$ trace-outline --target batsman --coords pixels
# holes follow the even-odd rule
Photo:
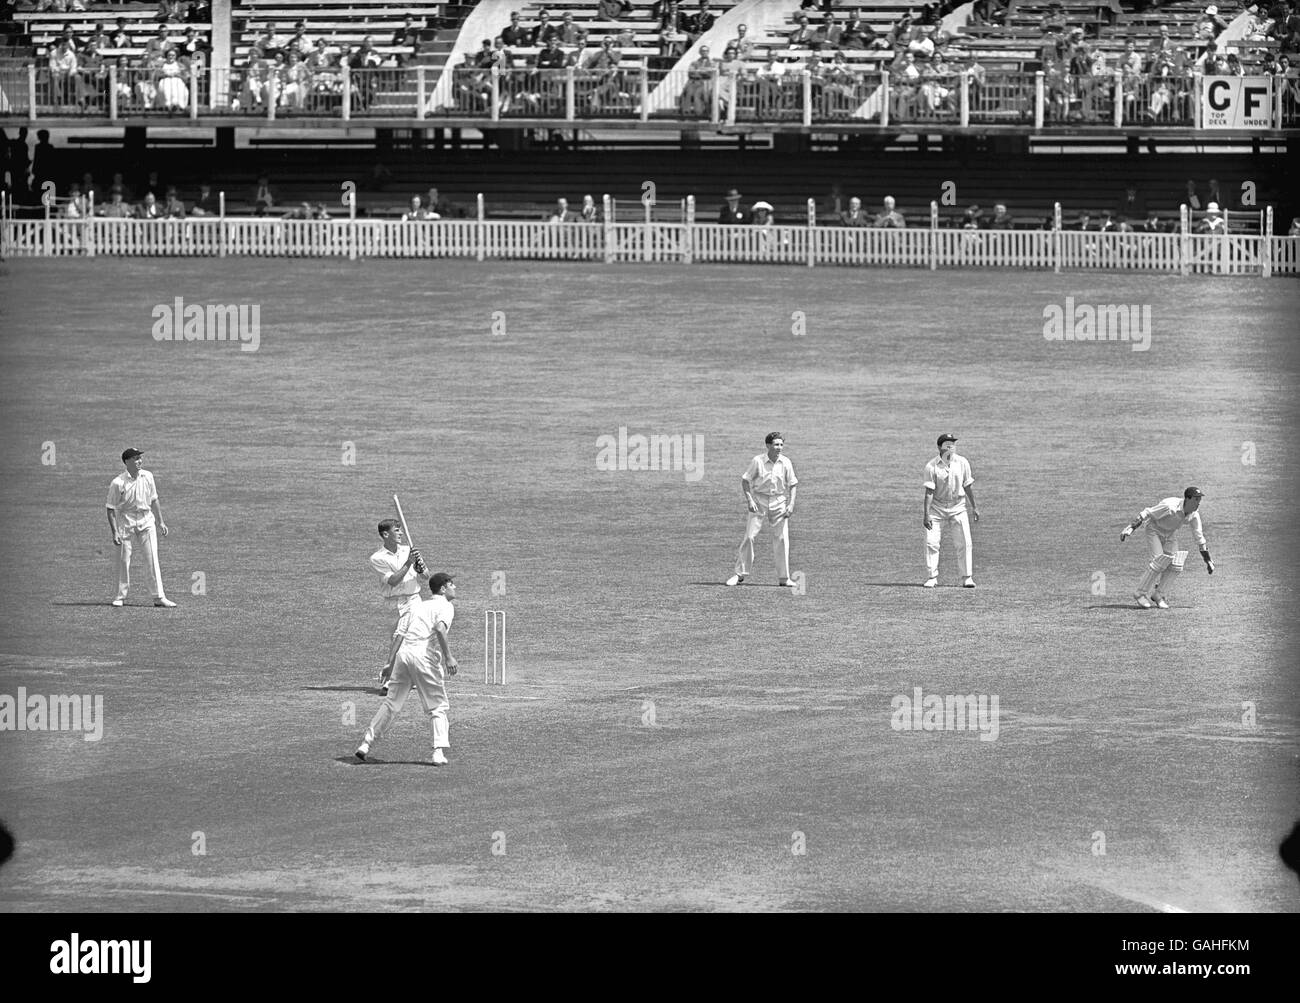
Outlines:
[[[1145,526],[1151,562],[1139,581],[1134,597],[1139,607],[1169,609],[1167,599],[1178,576],[1182,571],[1187,552],[1176,550],[1175,533],[1183,525],[1190,525],[1209,574],[1213,574],[1214,567],[1204,534],[1198,509],[1204,494],[1198,487],[1187,487],[1181,498],[1174,496],[1166,498],[1154,505],[1141,511],[1135,520],[1121,531],[1120,539],[1122,543],[1140,527]]]
[[[395,657],[411,613],[414,601],[420,597],[421,578],[427,579],[430,573],[419,551],[411,544],[406,522],[398,498],[394,494],[393,499],[398,516],[398,520],[386,519],[378,523],[378,531],[384,545],[370,557],[371,568],[381,576],[380,593],[384,600],[395,605],[396,620],[386,660],[379,677],[379,685],[382,692],[388,694]]]

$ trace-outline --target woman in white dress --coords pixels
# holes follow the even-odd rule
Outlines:
[[[166,50],[162,64],[155,74],[156,108],[170,112],[187,110],[189,102],[189,89],[184,77],[184,69],[178,61],[175,48]]]

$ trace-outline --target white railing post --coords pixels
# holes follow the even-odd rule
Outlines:
[[[358,240],[359,228],[357,224],[356,209],[357,200],[355,186],[348,191],[349,222],[348,227],[348,240],[349,260],[356,261],[358,256]]]
[[[807,267],[811,268],[815,266],[816,247],[817,233],[816,235],[817,218],[816,203],[814,199],[808,198],[806,205],[808,231],[807,236]]]
[[[1120,69],[1114,72],[1114,96],[1113,125],[1116,129],[1123,127],[1124,92],[1123,87],[1123,73]]]
[[[501,104],[500,95],[500,67],[494,64],[490,69],[490,100],[491,104],[490,115],[492,121],[499,121],[500,117],[500,108]]]
[[[653,260],[653,237],[652,204],[651,200],[647,198],[642,200],[644,212],[644,233],[643,260],[649,262]]]
[[[731,94],[727,105],[726,122],[727,126],[734,126],[736,117],[736,107],[738,102],[740,86],[740,75],[737,73],[731,76]]]
[[[603,216],[602,214],[604,246],[604,263],[612,263],[615,259],[613,206],[611,196],[607,193],[602,196]]]
[[[477,252],[476,257],[479,262],[483,261],[485,257],[485,237],[486,233],[485,220],[485,201],[483,193],[478,193],[476,199],[477,216],[476,235]]]
[[[1203,96],[1202,92],[1203,78],[1202,74],[1194,71],[1193,76],[1192,98],[1194,110],[1193,126],[1198,130],[1203,128]]]
[[[960,124],[962,128],[968,127],[970,123],[970,75],[969,71],[962,71],[961,77],[960,110]]]
[[[1265,208],[1265,225],[1260,238],[1262,242],[1260,255],[1261,277],[1271,277],[1273,272],[1272,261],[1274,217],[1272,204]]]
[[[932,200],[930,204],[930,224],[928,237],[929,245],[929,264],[932,271],[937,270],[937,251],[939,220],[939,210],[937,201]]]
[[[889,126],[891,101],[890,98],[890,73],[886,70],[881,72],[881,126],[885,127]]]
[[[1060,202],[1055,202],[1053,208],[1053,248],[1054,272],[1059,274],[1061,270],[1062,244],[1062,211]]]
[[[694,194],[687,196],[685,202],[683,251],[682,261],[686,264],[691,264],[694,256],[694,229],[696,204]]]
[[[811,74],[805,69],[801,74],[802,125],[811,127],[812,121],[812,97]]]
[[[118,93],[117,86],[118,82],[117,73],[117,66],[114,64],[109,67],[108,79],[109,99],[109,121],[115,121],[118,117]]]
[[[347,121],[351,119],[352,90],[352,83],[350,69],[346,63],[343,63],[341,67],[342,81],[342,108],[341,110],[342,120]]]
[[[721,76],[716,65],[711,68],[711,102],[710,121],[712,125],[716,126],[720,124],[720,84]]]
[[[29,120],[33,121],[37,121],[36,82],[36,65],[34,63],[27,65],[27,85],[29,105]]]
[[[95,257],[94,229],[95,223],[95,207],[93,191],[87,193],[86,199],[87,203],[87,213],[85,218],[83,243],[87,257]]]
[[[575,121],[575,111],[576,107],[575,92],[575,67],[571,66],[566,68],[565,87],[565,115],[566,121],[571,122]]]
[[[1188,205],[1184,203],[1180,205],[1180,238],[1179,242],[1180,254],[1180,274],[1186,276],[1190,274],[1190,263],[1189,259],[1190,245],[1190,213]]]
[[[643,57],[641,61],[640,74],[640,118],[643,123],[648,121],[649,113],[649,87],[648,64],[647,58]]]
[[[219,241],[219,257],[223,258],[227,256],[228,235],[227,231],[225,201],[225,194],[222,190],[218,195],[219,227],[218,237]]]
[[[1041,70],[1035,72],[1034,130],[1039,131],[1043,130],[1045,118],[1045,74]]]
[[[1270,82],[1273,89],[1273,104],[1272,127],[1279,130],[1284,127],[1283,98],[1286,91],[1286,78],[1274,76]]]
[[[266,116],[269,121],[274,121],[276,117],[276,107],[279,97],[279,82],[275,77],[273,71],[268,71],[268,78],[266,81],[266,97],[267,111]]]
[[[189,96],[190,100],[189,117],[193,120],[198,119],[198,71],[196,61],[192,60],[189,68],[190,86]]]
[[[43,244],[45,252],[45,256],[53,256],[55,252],[53,245],[53,237],[54,233],[51,218],[51,200],[44,198],[44,192],[42,200],[44,213],[43,230]]]
[[[420,65],[416,68],[417,86],[417,92],[416,120],[423,120],[425,116],[426,90],[426,66]]]

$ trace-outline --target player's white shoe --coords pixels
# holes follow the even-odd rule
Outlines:
[[[125,601],[121,598],[116,598],[112,600],[111,605],[114,607],[123,607]]]
[[[439,766],[448,765],[449,762],[442,748],[439,748],[434,750],[432,758],[433,765]]]
[[[369,751],[369,744],[363,741],[363,743],[356,749],[354,754],[359,761],[365,762]]]
[[[796,588],[797,584],[794,580],[790,579],[779,580],[778,585],[781,587]]]
[[[155,599],[154,604],[156,607],[169,608],[174,608],[178,604],[165,597],[160,597]]]
[[[976,588],[976,584],[971,576],[967,576],[964,580],[962,586],[964,588],[969,588],[971,589]]]
[[[1153,604],[1150,599],[1143,593],[1135,593],[1134,597],[1138,606],[1144,609],[1151,609]]]
[[[937,585],[937,578],[928,578],[923,584],[923,588],[935,588]]]
[[[734,574],[724,582],[725,586],[732,587],[737,585],[744,581],[746,576],[742,575]]]
[[[1168,609],[1169,605],[1163,596],[1158,594],[1152,596],[1156,607],[1162,609]]]

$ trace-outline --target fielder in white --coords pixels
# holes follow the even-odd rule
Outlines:
[[[395,656],[414,602],[420,596],[422,575],[427,577],[428,573],[419,551],[406,545],[403,530],[399,521],[387,518],[378,524],[378,531],[384,545],[370,556],[371,567],[381,576],[380,593],[385,601],[396,607],[396,622],[386,661],[379,676],[380,687],[384,693],[388,692]]]
[[[143,451],[129,447],[120,455],[126,470],[112,481],[107,496],[107,517],[114,545],[118,548],[118,586],[111,606],[122,607],[129,590],[131,556],[136,543],[142,547],[155,606],[171,608],[177,605],[167,598],[162,583],[157,551],[157,529],[166,537],[168,529],[164,521],[153,475],[142,467]]]
[[[1190,525],[1209,574],[1213,575],[1214,567],[1207,545],[1198,508],[1204,495],[1198,487],[1187,487],[1182,498],[1171,496],[1140,512],[1136,519],[1121,531],[1119,540],[1124,541],[1139,527],[1145,525],[1151,562],[1139,581],[1134,597],[1141,608],[1168,609],[1167,597],[1170,593],[1178,575],[1182,572],[1187,552],[1176,550],[1175,533],[1183,525]]]
[[[980,519],[973,491],[973,477],[968,459],[955,453],[956,436],[946,433],[939,436],[937,442],[939,454],[926,465],[924,476],[923,524],[925,531],[927,578],[923,585],[927,588],[937,587],[942,530],[946,527],[957,537],[959,568],[964,588],[976,588],[973,576],[973,545],[967,511],[968,500],[970,517],[976,522]]]
[[[738,551],[734,574],[724,582],[726,586],[735,586],[744,581],[751,571],[754,558],[754,541],[765,523],[772,528],[774,556],[779,585],[793,587],[795,583],[790,580],[788,522],[794,513],[797,479],[791,461],[783,455],[784,441],[780,432],[771,432],[765,437],[766,453],[755,456],[742,476],[742,487],[749,513],[746,532]]]
[[[425,713],[431,719],[433,735],[432,764],[447,765],[446,751],[449,747],[448,701],[445,682],[447,674],[456,675],[457,661],[450,653],[446,637],[454,618],[455,585],[450,574],[439,572],[430,578],[431,598],[427,600],[416,597],[412,602],[401,643],[395,658],[390,691],[372,720],[355,754],[358,760],[365,761],[373,743],[379,740],[402,708],[413,688],[418,695]]]

